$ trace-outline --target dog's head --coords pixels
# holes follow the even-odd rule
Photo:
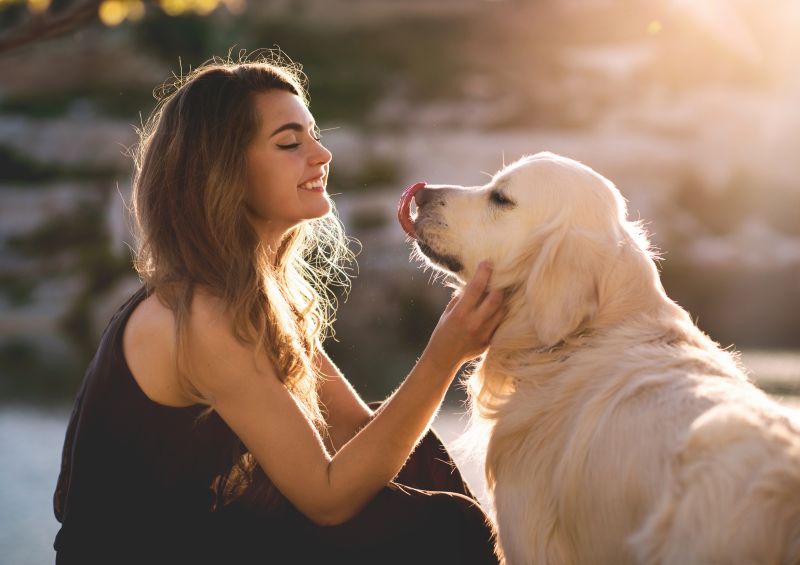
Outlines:
[[[434,185],[414,185],[401,198],[399,217],[404,229],[415,241],[420,252],[432,266],[455,276],[460,283],[469,280],[481,260],[487,259],[493,263],[492,287],[506,289],[519,302],[511,305],[511,317],[523,318],[541,346],[552,346],[585,327],[596,315],[606,293],[610,273],[617,268],[617,280],[624,280],[626,262],[620,260],[623,251],[632,252],[637,262],[647,262],[647,267],[636,275],[651,279],[657,276],[648,251],[648,243],[636,224],[627,221],[625,201],[611,182],[588,167],[570,159],[544,152],[520,159],[499,172],[485,186],[469,187]],[[417,202],[417,216],[413,220],[409,210],[412,198]]]

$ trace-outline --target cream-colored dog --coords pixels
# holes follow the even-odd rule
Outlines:
[[[404,227],[433,266],[452,273],[460,283],[470,278],[480,259],[490,259],[494,267],[491,285],[507,290],[509,314],[495,334],[491,348],[468,380],[474,433],[485,439],[485,470],[498,527],[498,551],[510,564],[800,564],[800,427],[797,414],[776,404],[749,382],[732,354],[722,350],[693,324],[688,314],[665,295],[647,240],[638,223],[627,221],[624,200],[611,182],[581,163],[546,152],[523,158],[499,172],[487,185],[478,187],[413,186],[402,196],[399,216]],[[408,209],[415,198],[418,215],[413,221]]]

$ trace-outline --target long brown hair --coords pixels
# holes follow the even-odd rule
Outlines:
[[[307,104],[306,81],[299,68],[271,52],[259,52],[256,59],[233,61],[215,58],[182,77],[178,77],[155,90],[159,103],[139,133],[139,142],[135,149],[132,207],[136,236],[135,267],[148,289],[173,311],[176,319],[179,370],[190,370],[185,356],[186,324],[194,291],[198,284],[222,300],[233,315],[232,331],[238,340],[268,354],[286,388],[296,397],[307,416],[324,435],[326,429],[318,397],[319,376],[313,362],[319,342],[330,332],[336,304],[332,286],[349,286],[347,267],[353,256],[335,214],[302,223],[286,233],[273,260],[248,221],[245,208],[246,178],[246,150],[260,127],[253,100],[255,94],[277,89],[295,94]],[[276,492],[252,456],[239,443],[230,473],[218,482],[218,496],[248,497],[260,505],[274,501]]]

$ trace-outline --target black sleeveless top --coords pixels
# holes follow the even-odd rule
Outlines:
[[[342,526],[318,527],[289,504],[268,513],[234,502],[212,512],[215,497],[211,487],[217,477],[230,471],[235,449],[242,450],[234,434],[214,411],[199,419],[207,407],[198,405],[182,408],[168,407],[150,400],[138,386],[122,354],[123,329],[133,310],[148,295],[142,287],[116,312],[104,332],[98,349],[82,381],[67,430],[54,502],[55,515],[62,525],[54,543],[57,565],[88,564],[286,564],[347,563],[351,565],[425,563],[496,564],[490,524],[438,437],[431,431],[423,438],[394,482],[385,487],[363,511]]]
[[[119,562],[169,562],[179,554],[181,562],[197,562],[206,552],[213,535],[211,525],[214,497],[211,487],[215,478],[228,469],[232,461],[231,446],[236,445],[233,433],[215,412],[203,415],[207,407],[199,404],[180,408],[158,404],[147,397],[134,379],[123,355],[122,338],[125,325],[135,307],[148,296],[143,286],[114,315],[103,334],[99,347],[82,381],[66,433],[60,472],[54,498],[55,513],[62,526],[55,540],[58,563]]]

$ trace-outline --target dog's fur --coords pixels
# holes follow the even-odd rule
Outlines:
[[[479,187],[430,186],[416,195],[418,214],[415,224],[418,246],[435,267],[452,273],[462,283],[471,277],[481,259],[493,261],[492,287],[506,289],[508,314],[493,338],[489,351],[468,380],[474,431],[485,439],[486,475],[498,527],[498,553],[511,564],[800,564],[800,425],[795,413],[776,404],[749,382],[733,354],[722,350],[693,324],[688,314],[665,295],[647,239],[638,223],[627,221],[624,200],[612,183],[584,165],[546,152],[523,158],[499,172],[487,185]]]

